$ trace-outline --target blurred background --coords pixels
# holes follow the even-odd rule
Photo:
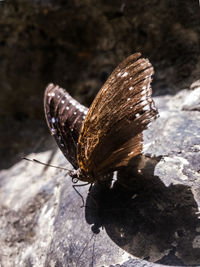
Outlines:
[[[63,87],[79,101],[85,105],[89,106],[97,93],[112,71],[124,58],[133,53],[140,52],[151,61],[155,69],[155,73],[152,87],[154,95],[174,94],[184,88],[188,88],[190,84],[200,78],[200,9],[198,0],[185,1],[181,0],[145,0],[141,1],[131,0],[76,0],[72,1],[62,0],[0,0],[0,121],[0,136],[1,140],[0,161],[0,168],[7,168],[20,160],[20,156],[50,148],[55,148],[54,142],[51,138],[45,122],[43,108],[43,96],[46,85],[51,82],[56,83]]]

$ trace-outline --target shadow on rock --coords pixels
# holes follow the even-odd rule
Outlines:
[[[86,220],[89,224],[93,224],[92,228],[93,232],[98,233],[100,227],[104,227],[108,235],[116,244],[129,253],[137,257],[161,264],[185,266],[190,265],[196,266],[200,264],[200,223],[197,215],[198,207],[195,201],[190,187],[183,185],[171,185],[167,187],[159,178],[153,175],[155,166],[158,161],[153,159],[147,159],[146,162],[139,160],[138,163],[137,173],[135,167],[131,166],[118,172],[117,179],[110,189],[102,184],[96,184],[92,189],[87,199],[86,208]]]

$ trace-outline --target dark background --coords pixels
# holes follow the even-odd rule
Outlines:
[[[7,168],[19,160],[21,155],[44,150],[54,144],[50,137],[43,114],[43,95],[46,85],[50,82],[54,82],[65,88],[77,99],[82,103],[89,106],[98,91],[116,65],[131,53],[140,52],[151,61],[155,69],[153,88],[154,95],[173,94],[182,89],[187,87],[200,76],[200,57],[199,53],[200,41],[200,8],[197,0],[186,1],[182,0],[148,0],[144,1],[126,0],[85,0],[63,1],[49,0],[37,1],[5,0],[0,2],[0,121],[0,136],[1,140],[0,161],[0,168]]]

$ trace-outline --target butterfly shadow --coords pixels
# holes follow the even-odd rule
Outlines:
[[[148,159],[145,163],[140,160],[138,162],[142,170],[136,172],[135,166],[130,166],[119,171],[117,175],[117,179],[114,183],[111,188],[99,183],[94,186],[87,198],[86,205],[86,220],[88,224],[93,224],[92,228],[93,232],[98,233],[100,228],[103,227],[112,241],[124,250],[136,257],[161,264],[181,266],[199,266],[200,262],[200,249],[197,244],[199,239],[198,229],[200,229],[200,223],[197,215],[198,207],[190,187],[180,184],[166,186],[159,177],[154,176],[154,168],[160,159]]]

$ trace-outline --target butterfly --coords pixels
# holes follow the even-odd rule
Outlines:
[[[106,175],[118,169],[123,166],[127,166],[132,158],[142,153],[143,143],[143,132],[152,120],[156,118],[158,113],[151,95],[152,94],[151,83],[154,71],[152,66],[148,59],[142,58],[140,53],[135,53],[124,60],[116,67],[99,92],[88,110],[88,109],[70,96],[65,90],[58,86],[50,83],[45,90],[44,99],[44,108],[46,120],[51,133],[54,137],[59,147],[69,162],[72,164],[76,171],[74,176],[80,180],[92,183],[96,181],[105,179]]]

